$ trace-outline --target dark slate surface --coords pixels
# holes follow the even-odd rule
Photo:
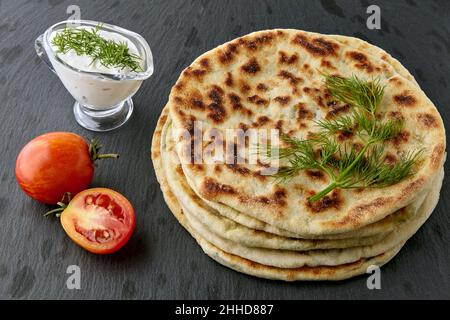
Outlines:
[[[376,1],[382,10],[382,30],[368,30],[365,25],[366,9],[370,1],[154,1],[74,1],[50,0],[32,1],[0,0],[0,120],[1,130],[0,153],[0,299],[51,298],[61,299],[98,298],[149,299],[172,298],[271,298],[278,299],[329,298],[355,299],[380,298],[450,298],[450,210],[448,178],[444,182],[439,204],[431,218],[394,260],[382,269],[382,290],[371,291],[366,288],[366,276],[336,283],[286,283],[257,279],[224,268],[203,254],[195,242],[178,224],[165,205],[155,177],[149,155],[151,138],[157,118],[180,71],[200,54],[224,42],[253,31],[277,27],[296,28],[319,32],[358,36],[382,47],[399,59],[415,76],[423,89],[440,110],[445,123],[449,125],[450,87],[450,3],[446,1]],[[145,82],[135,97],[136,112],[126,127],[112,133],[98,135],[110,151],[120,152],[122,156],[118,161],[104,161],[99,165],[93,185],[114,188],[126,195],[134,205],[137,215],[137,229],[128,245],[116,255],[95,257],[73,244],[64,233],[57,219],[45,219],[41,215],[47,208],[26,197],[17,186],[14,176],[15,159],[21,147],[36,135],[55,130],[72,131],[88,137],[94,135],[76,125],[72,113],[72,98],[58,80],[34,54],[33,40],[50,25],[66,18],[66,9],[69,4],[80,4],[82,18],[103,21],[122,26],[142,34],[152,46],[156,66],[155,74]],[[66,267],[73,264],[81,267],[81,290],[67,290],[66,285]]]

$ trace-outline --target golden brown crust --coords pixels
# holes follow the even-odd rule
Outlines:
[[[305,280],[310,281],[322,281],[326,280],[330,281],[343,280],[357,275],[364,274],[369,266],[374,265],[382,266],[394,257],[399,251],[403,244],[389,251],[372,258],[365,259],[361,259],[355,262],[343,265],[335,266],[302,267],[286,269],[263,265],[226,252],[214,246],[203,239],[197,237],[196,239],[205,252],[205,253],[218,262],[237,271],[263,278],[278,280],[291,281]]]

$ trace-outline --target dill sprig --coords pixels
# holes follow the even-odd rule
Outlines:
[[[380,83],[379,79],[365,81],[355,76],[348,78],[329,75],[324,75],[326,87],[334,98],[353,107],[352,113],[332,119],[325,119],[316,121],[316,125],[320,128],[319,132],[314,134],[311,138],[304,140],[282,135],[281,138],[287,146],[278,148],[279,159],[285,158],[289,164],[281,168],[274,176],[278,181],[285,181],[291,178],[303,170],[311,169],[322,170],[331,178],[332,182],[325,188],[308,199],[312,202],[317,201],[336,188],[348,189],[353,188],[381,188],[395,184],[414,173],[416,164],[420,161],[423,151],[408,152],[402,156],[394,163],[386,163],[383,158],[384,148],[381,143],[398,135],[403,128],[403,121],[395,119],[379,119],[376,114],[384,93],[384,88]],[[353,147],[338,144],[334,135],[345,132],[356,135],[363,141],[363,146],[358,151]]]
[[[128,44],[125,42],[119,42],[112,40],[108,40],[100,36],[99,32],[102,24],[90,29],[84,28],[77,28],[67,27],[58,32],[52,40],[52,44],[57,47],[59,53],[66,53],[72,49],[78,55],[85,55],[91,57],[93,62],[98,61],[107,68],[112,67],[123,69],[128,67],[131,71],[138,72],[143,70],[140,64],[141,56],[129,52]]]
[[[340,101],[355,107],[362,108],[370,112],[374,113],[379,105],[384,93],[384,86],[381,87],[379,77],[368,82],[361,79],[354,75],[348,78],[324,74],[325,80],[325,85],[333,97]]]

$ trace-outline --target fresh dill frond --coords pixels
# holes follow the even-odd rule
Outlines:
[[[305,155],[306,157],[313,158],[314,156],[314,142],[311,140],[302,140],[291,137],[287,135],[282,135],[281,140],[285,142],[289,146],[285,147],[280,147],[278,150],[279,157],[280,159],[289,157],[297,153]]]
[[[281,167],[273,177],[279,182],[285,181],[290,179],[300,171],[309,168],[317,168],[319,164],[318,164],[315,153],[313,140],[302,140],[286,135],[282,135],[281,140],[289,146],[278,148],[278,153],[279,159],[288,158],[288,165]]]
[[[396,136],[402,131],[403,127],[403,121],[395,119],[389,119],[391,120],[383,121],[377,121],[374,125],[375,127],[371,136],[371,139],[378,141],[381,141],[390,139]]]
[[[334,98],[344,103],[351,105],[354,109],[350,115],[345,115],[332,119],[319,120],[315,122],[320,130],[312,135],[310,139],[304,140],[284,135],[280,138],[288,145],[279,149],[278,155],[280,159],[286,159],[288,165],[282,167],[274,176],[277,181],[287,181],[303,170],[314,169],[323,170],[333,181],[325,188],[308,199],[312,202],[317,201],[336,188],[380,188],[392,185],[415,173],[416,164],[420,162],[423,150],[406,153],[393,164],[384,162],[384,151],[383,142],[396,136],[402,131],[404,122],[396,119],[387,120],[376,113],[383,97],[385,87],[380,84],[379,78],[366,81],[354,76],[346,78],[324,74],[326,87]],[[353,133],[359,137],[363,143],[362,147],[357,149],[347,144],[341,145],[337,142],[335,135],[341,132]]]
[[[104,66],[108,68],[113,67],[121,69],[128,68],[135,72],[143,71],[140,64],[141,56],[129,52],[129,48],[126,42],[119,42],[112,40],[107,40],[99,35],[101,23],[94,28],[79,28],[67,27],[58,32],[52,40],[52,44],[57,48],[59,53],[66,53],[72,50],[78,55],[85,55],[91,57],[93,62],[98,61]]]
[[[381,188],[392,185],[415,173],[415,166],[420,161],[423,154],[423,149],[413,152],[409,152],[399,158],[400,159],[393,164],[387,163],[383,160],[383,154],[384,150],[383,146],[377,145],[371,148],[346,177],[341,178],[340,183],[340,188]],[[349,156],[352,158],[354,154]]]
[[[368,81],[361,79],[354,75],[348,78],[324,74],[325,80],[325,85],[333,97],[340,101],[355,107],[360,107],[372,113],[375,111],[380,103],[384,93],[384,86],[380,86],[380,79],[376,78]]]
[[[340,145],[331,136],[325,135],[321,135],[320,138],[318,146],[319,146],[320,154],[320,160],[321,166],[325,166],[329,164],[333,159],[333,157],[335,154],[340,152]]]
[[[358,151],[354,148],[346,145],[342,147],[341,147],[336,154],[336,156],[332,158],[331,163],[332,166],[337,169],[338,172],[342,172],[352,164],[356,159],[358,155]]]
[[[362,180],[364,182],[362,186],[367,187],[373,187],[380,188],[392,185],[415,173],[417,163],[421,161],[424,149],[412,152],[412,150],[405,155],[400,157],[398,161],[392,165],[383,162],[379,163],[379,159],[373,159],[373,163],[378,165],[373,167],[367,176],[367,178]]]
[[[286,170],[290,167],[301,168],[298,170],[289,170],[287,171],[297,172],[306,168],[317,167],[318,164],[317,161],[314,148],[314,140],[302,140],[287,136],[288,135],[284,135],[280,138],[289,146],[285,147],[280,147],[278,150],[279,159],[288,158],[289,166],[283,168]],[[286,171],[282,172],[280,170],[277,174],[281,177],[287,173]]]
[[[284,181],[288,180],[294,176],[300,171],[308,169],[320,169],[326,171],[329,175],[334,176],[332,169],[328,165],[332,159],[333,155],[339,150],[339,146],[336,141],[328,137],[322,136],[315,136],[311,139],[303,140],[287,136],[282,136],[282,140],[290,146],[279,149],[279,159],[288,158],[289,165],[283,167],[273,176],[279,181]]]
[[[322,130],[327,132],[327,134],[334,134],[340,132],[352,132],[355,128],[355,120],[353,116],[354,115],[346,115],[344,116],[339,117],[332,119],[323,119],[315,121],[316,125],[320,127]]]
[[[380,166],[383,164],[382,158],[384,150],[384,146],[375,145],[366,152],[363,157],[360,158],[352,168],[353,169],[347,171],[346,175],[341,175],[339,182],[341,188],[351,188],[368,187],[376,177]],[[342,155],[343,162],[340,166],[345,169],[350,166],[357,158],[358,154],[353,149],[347,154]],[[342,161],[340,158],[338,161]]]
[[[306,158],[301,155],[297,154],[289,159],[289,164],[281,167],[274,176],[276,182],[284,182],[289,180],[301,171],[310,168],[317,166],[315,162],[309,162],[310,159]]]

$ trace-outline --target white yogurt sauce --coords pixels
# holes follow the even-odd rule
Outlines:
[[[74,49],[64,53],[58,52],[58,47],[51,44],[52,50],[53,50],[60,59],[69,65],[80,70],[91,72],[105,73],[110,74],[127,74],[132,71],[127,67],[123,69],[115,67],[106,67],[97,60],[93,61],[92,57],[84,55],[77,55]],[[96,33],[104,39],[127,44],[130,53],[140,56],[138,50],[132,41],[120,34],[101,30]],[[58,31],[53,31],[49,38],[50,43],[52,43],[53,38],[58,34]],[[88,27],[80,26],[76,28],[79,29],[94,30],[94,27]]]
[[[51,59],[52,64],[57,74],[67,89],[78,102],[92,109],[101,110],[105,110],[114,107],[135,93],[140,87],[142,80],[112,80],[98,77],[93,75],[77,72],[67,67],[60,63],[55,59]],[[53,53],[64,62],[72,67],[83,71],[110,74],[129,74],[133,72],[127,67],[123,69],[115,67],[106,67],[99,61],[93,61],[92,57],[85,55],[77,55],[73,49],[65,53],[59,53],[57,47],[51,44],[52,40],[59,31],[55,31],[50,34],[49,39]],[[101,30],[97,32],[104,39],[127,43],[130,52],[139,56],[139,51],[132,41],[120,34]],[[77,28],[94,29],[91,27],[81,26]]]

